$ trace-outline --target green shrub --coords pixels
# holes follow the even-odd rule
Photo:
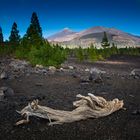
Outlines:
[[[97,49],[95,46],[91,45],[90,48],[88,48],[84,49],[80,47],[75,49],[67,49],[67,51],[69,51],[70,56],[73,56],[74,55],[77,59],[81,61],[86,60],[92,61],[93,62],[99,60],[103,60],[110,57],[110,56],[115,55],[135,55],[140,56],[140,49],[131,47],[127,48],[129,47],[123,48],[116,48],[118,47],[113,44],[112,47],[108,48],[103,48]]]
[[[74,51],[76,51],[76,56],[79,61],[83,61],[84,59],[84,49],[83,49],[80,47]]]
[[[57,66],[61,64],[66,59],[66,55],[65,50],[64,50],[61,48],[57,46],[57,47],[50,46],[50,44],[46,43],[48,44],[44,44],[44,45],[39,47],[33,46],[31,48],[27,56],[27,59],[34,65],[38,64],[46,66]]]

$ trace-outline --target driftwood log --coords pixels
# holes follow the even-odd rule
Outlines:
[[[109,115],[114,112],[122,108],[123,108],[124,102],[123,104],[123,100],[114,99],[111,101],[107,101],[102,97],[96,96],[90,93],[89,92],[88,96],[83,96],[79,94],[76,97],[80,98],[80,100],[73,102],[73,105],[77,108],[71,111],[56,110],[49,107],[38,105],[38,100],[34,100],[33,102],[28,104],[28,106],[27,106],[20,111],[16,111],[19,113],[23,116],[27,118],[22,120],[21,120],[16,123],[16,125],[18,125],[29,122],[29,117],[31,116],[35,116],[49,120],[49,125],[60,124],[66,123],[70,123],[75,121],[84,120],[88,118],[96,118],[103,117]]]

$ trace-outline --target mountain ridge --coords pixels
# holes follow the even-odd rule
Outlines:
[[[67,28],[66,28],[55,34],[47,38],[49,42],[53,42],[60,43],[60,44],[69,46],[71,45],[76,47],[77,46],[85,47],[89,47],[89,45],[94,44],[98,47],[101,47],[100,41],[101,42],[103,36],[103,32],[106,32],[110,43],[114,43],[118,45],[120,47],[132,46],[133,47],[140,47],[140,36],[138,36],[122,31],[115,28],[111,28],[100,26],[94,26],[96,27],[89,28],[85,30],[78,32],[72,31],[71,29]]]

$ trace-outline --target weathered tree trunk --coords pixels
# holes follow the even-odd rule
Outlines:
[[[115,99],[111,101],[107,101],[102,97],[92,95],[94,94],[89,93],[88,96],[83,96],[79,94],[76,96],[81,99],[78,101],[73,102],[73,105],[77,108],[72,111],[69,111],[57,110],[44,106],[42,106],[38,105],[38,100],[35,100],[30,104],[24,108],[20,111],[18,111],[22,116],[26,116],[26,120],[22,120],[17,122],[16,125],[19,125],[23,123],[28,123],[29,121],[29,116],[35,116],[46,119],[49,119],[50,122],[49,125],[60,124],[66,123],[70,123],[75,121],[84,120],[88,118],[96,118],[103,117],[109,115],[114,112],[122,108],[124,104],[122,100],[120,101],[117,99]],[[53,123],[52,121],[53,119]]]

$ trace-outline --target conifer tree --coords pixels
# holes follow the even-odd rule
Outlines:
[[[31,24],[36,31],[39,35],[41,38],[42,36],[42,30],[40,26],[39,20],[36,13],[34,11],[31,18]]]
[[[17,24],[14,22],[12,26],[11,33],[9,38],[9,42],[15,45],[18,45],[20,40],[19,30],[17,28]]]
[[[110,44],[108,40],[106,32],[104,32],[104,35],[101,43],[102,47],[104,47],[105,48],[110,46]]]
[[[84,55],[82,47],[80,46],[77,51],[77,54],[76,54],[79,61],[83,61],[84,59]]]
[[[32,43],[36,43],[34,42],[40,39],[42,39],[42,29],[41,29],[37,15],[34,11],[31,18],[31,22],[30,25],[27,30],[26,35],[26,36]]]
[[[0,26],[0,43],[3,43],[3,37],[2,28]]]

